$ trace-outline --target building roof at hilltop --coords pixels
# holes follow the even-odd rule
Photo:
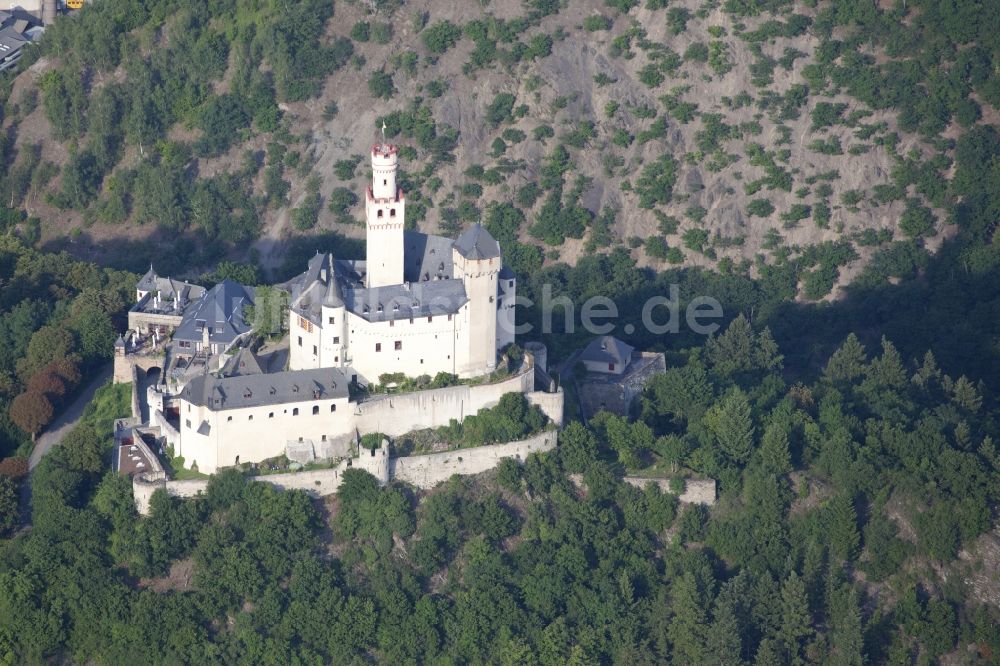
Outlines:
[[[337,399],[349,397],[348,376],[339,368],[318,369],[221,377],[208,373],[200,375],[189,381],[180,394],[182,400],[217,411],[309,401],[320,399]]]
[[[245,306],[254,304],[254,288],[241,285],[227,278],[213,287],[196,303],[185,311],[183,318],[173,337],[174,340],[203,341],[203,329],[208,328],[210,343],[229,344],[250,331],[251,327],[244,319],[243,310]]]
[[[474,260],[485,260],[501,257],[499,244],[486,229],[478,223],[465,231],[454,242],[454,249],[467,259]]]
[[[227,361],[221,370],[220,374],[229,377],[262,374],[265,372],[261,359],[252,351],[246,348],[241,348],[238,352]]]
[[[630,359],[634,348],[613,336],[608,335],[595,338],[581,353],[580,360],[586,362],[627,364]]]
[[[159,276],[151,264],[149,271],[136,284],[137,291],[152,292],[157,292],[161,299],[168,300],[191,301],[202,297],[206,292],[205,287],[166,277]]]
[[[345,291],[345,302],[349,311],[370,321],[387,321],[456,313],[468,300],[462,280],[443,279],[438,280],[380,287],[351,289]]]

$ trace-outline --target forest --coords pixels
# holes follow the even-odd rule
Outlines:
[[[334,13],[359,10],[360,2],[102,2],[55,24],[21,70],[48,58],[34,93],[13,95],[15,77],[0,74],[4,101],[0,235],[0,662],[329,664],[867,664],[999,663],[996,512],[1000,495],[1000,240],[999,15],[987,1],[601,0],[580,15],[573,2],[527,0],[513,19],[473,18],[381,0],[372,16],[332,28]],[[375,121],[415,165],[404,173],[409,224],[452,234],[478,220],[499,240],[523,295],[540,304],[544,285],[579,304],[595,294],[613,298],[621,315],[614,333],[639,349],[665,352],[668,370],[651,381],[627,418],[603,413],[584,424],[572,410],[555,451],[422,492],[351,470],[337,495],[321,502],[226,471],[212,477],[204,497],[183,501],[157,492],[150,516],[137,516],[128,479],[109,472],[112,420],[129,412],[128,386],[104,386],[71,433],[27,476],[33,439],[108,359],[140,273],[155,256],[158,270],[211,285],[225,277],[260,285],[291,277],[317,249],[357,257],[358,184],[369,176],[360,156],[345,151],[320,175],[312,141],[285,109],[312,103],[331,122],[355,111],[323,96],[331,76],[356,76],[364,95],[385,102]],[[569,37],[598,40],[601,56],[631,68],[658,107],[611,99],[588,118],[572,95],[554,94],[528,71],[552,59]],[[683,306],[700,295],[717,298],[726,316],[717,335],[651,334],[640,325],[641,304],[677,285]],[[466,446],[535,432],[545,421],[523,402],[510,399],[438,435]],[[483,73],[523,72],[525,89],[486,90],[476,132],[445,122],[442,104]],[[809,158],[840,160],[877,152],[891,165],[883,179],[855,188],[848,170],[806,169],[790,151],[793,124]],[[688,175],[693,167],[729,178],[747,224],[728,229]],[[666,479],[674,492],[694,478],[718,482],[714,506],[680,504],[673,493],[625,484],[624,475]],[[56,165],[43,145],[26,148],[16,129],[36,108],[49,120],[70,161]],[[267,267],[250,247],[280,210],[289,213],[280,262]],[[590,340],[555,312],[553,332],[535,335],[558,361]],[[744,70],[752,77],[716,109],[692,90]],[[35,214],[43,204],[82,223],[63,238]],[[78,257],[88,232],[114,230],[98,262]],[[641,21],[656,24],[691,43],[675,50],[650,38]],[[622,206],[593,206],[594,183],[620,188]],[[488,147],[468,166],[462,142],[475,132]],[[371,57],[397,41],[404,22],[410,39],[390,60]],[[691,142],[674,152],[663,148],[668,137],[691,126]],[[545,314],[537,304],[517,314],[539,332]],[[888,227],[852,224],[875,210],[892,220]],[[603,70],[593,75],[593,96],[617,84]],[[147,241],[128,234],[145,224],[163,234]],[[455,58],[463,78],[432,74]],[[624,226],[645,214],[654,226]],[[850,285],[833,292],[850,266]],[[748,228],[760,223],[760,248]]]

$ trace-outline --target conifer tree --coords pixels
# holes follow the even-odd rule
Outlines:
[[[736,386],[705,418],[722,452],[734,463],[741,466],[748,461],[753,449],[753,439],[754,427],[752,422],[750,406],[746,394]]]
[[[781,621],[780,638],[791,663],[802,663],[802,649],[805,642],[813,633],[811,626],[809,606],[805,585],[801,578],[793,571],[783,583],[781,593]]]
[[[672,645],[673,658],[678,663],[702,663],[705,649],[705,630],[707,618],[702,594],[695,577],[691,572],[684,572],[674,583],[671,593],[671,608],[673,615],[668,628],[668,637]]]
[[[865,373],[867,366],[867,357],[865,349],[854,333],[850,333],[837,351],[830,357],[823,374],[825,379],[834,383],[848,383],[860,377]]]
[[[713,614],[713,620],[707,631],[705,662],[720,666],[740,666],[743,662],[741,658],[742,650],[742,644],[738,622],[733,608],[730,603],[717,601]]]
[[[860,537],[857,526],[857,516],[851,499],[845,494],[839,494],[832,498],[827,507],[827,529],[831,555],[844,560],[850,560],[855,557],[860,541]]]

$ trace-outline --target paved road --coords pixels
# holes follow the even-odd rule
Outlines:
[[[113,363],[106,363],[84,388],[78,392],[73,401],[37,439],[29,460],[29,470],[33,470],[54,445],[58,444],[63,438],[79,421],[87,404],[91,402],[97,389],[107,383],[112,375]]]

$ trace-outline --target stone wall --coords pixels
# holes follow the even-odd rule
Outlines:
[[[565,394],[561,386],[555,392],[535,391],[526,394],[526,398],[530,404],[537,405],[548,418],[560,428],[563,426],[564,411],[564,402]]]
[[[179,454],[180,433],[168,420],[161,410],[156,410],[152,412],[150,419],[150,425],[161,429],[161,433],[165,440],[166,444],[174,449],[175,454]]]
[[[556,445],[557,431],[546,431],[526,440],[515,442],[470,448],[434,454],[393,458],[388,461],[388,478],[409,483],[420,488],[430,488],[456,474],[476,474],[496,467],[503,458],[513,458],[523,461],[531,453],[552,450]],[[345,472],[352,465],[370,472],[378,478],[382,475],[365,459],[355,458],[342,462],[334,468],[253,477],[253,480],[270,484],[282,490],[301,490],[313,497],[320,497],[336,493]],[[169,495],[184,498],[196,497],[207,489],[208,479],[186,480],[167,480],[162,473],[152,473],[133,477],[133,494],[137,509],[143,515],[148,514],[150,498],[157,489],[164,488]],[[367,455],[369,451],[361,451],[362,455]],[[377,452],[384,454],[384,448]],[[380,467],[385,470],[384,462]]]
[[[131,396],[131,413],[132,417],[141,419],[142,415],[138,392],[139,392],[138,370],[133,364],[130,368]]]
[[[463,449],[427,455],[394,458],[390,460],[390,476],[395,480],[406,482],[421,488],[430,488],[456,474],[476,474],[496,467],[503,458],[514,458],[523,462],[531,453],[552,450],[556,445],[557,431],[545,431],[529,439],[511,443]]]
[[[353,421],[350,427],[363,433],[378,432],[391,436],[401,435],[416,430],[447,425],[452,418],[462,422],[466,416],[477,413],[480,409],[495,406],[504,394],[514,392],[527,394],[534,389],[533,370],[530,363],[522,372],[499,382],[470,385],[465,384],[444,388],[419,391],[410,393],[382,395],[370,398],[354,405]]]
[[[114,358],[114,368],[113,379],[114,383],[126,383],[132,380],[132,373],[134,369],[145,371],[155,367],[162,368],[166,361],[164,357],[160,355],[154,355],[132,354],[120,355],[116,354]]]

